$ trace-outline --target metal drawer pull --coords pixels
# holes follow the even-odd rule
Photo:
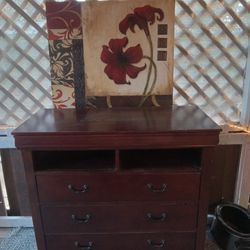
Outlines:
[[[72,214],[72,216],[71,216],[73,220],[77,222],[78,223],[88,223],[91,218],[91,215],[90,214],[86,214],[85,217],[86,218],[78,218],[76,215]]]
[[[86,193],[89,189],[88,185],[84,184],[80,189],[74,188],[70,183],[68,186],[68,189],[77,194],[82,193]]]
[[[165,245],[165,240],[161,240],[160,242],[156,242],[151,240],[147,240],[148,243],[151,247],[156,248],[163,248]]]
[[[93,243],[94,242],[88,242],[88,245],[82,245],[77,241],[76,240],[75,245],[76,247],[81,250],[88,250],[92,249]]]
[[[166,191],[167,185],[165,184],[161,184],[163,185],[159,188],[156,188],[152,185],[154,184],[149,183],[148,185],[147,183],[147,186],[152,192],[157,193],[162,193]]]
[[[157,221],[164,221],[165,220],[167,216],[166,213],[163,213],[159,216],[152,215],[151,213],[148,213],[147,216],[150,220]]]

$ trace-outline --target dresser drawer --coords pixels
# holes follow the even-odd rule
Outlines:
[[[41,208],[44,227],[46,233],[64,233],[107,232],[114,232],[121,231],[125,232],[134,231],[141,232],[164,231],[189,231],[196,230],[197,204],[181,204],[171,205],[158,202],[149,203],[144,202],[140,204],[103,204],[73,207],[49,206],[42,206]]]
[[[135,173],[131,174],[127,173],[99,173],[97,174],[77,172],[63,173],[52,174],[54,173],[37,175],[36,179],[38,187],[39,197],[41,203],[61,202],[65,203],[75,201],[73,202],[96,201],[100,202],[111,201],[168,201],[191,200],[197,200],[198,198],[200,179],[200,174],[196,172],[194,173],[171,173],[162,172],[152,173]]]
[[[188,233],[149,233],[141,234],[137,233],[129,234],[98,234],[78,235],[50,235],[46,237],[47,245],[47,250],[74,250],[78,249],[99,250],[150,250],[154,249],[173,250],[195,250],[195,233]]]

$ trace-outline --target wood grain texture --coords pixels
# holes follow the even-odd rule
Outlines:
[[[207,223],[207,219],[208,205],[209,197],[210,175],[210,171],[214,162],[214,150],[213,146],[208,148],[204,148],[203,150],[202,161],[201,178],[201,182],[199,192],[200,190],[199,197],[198,214],[197,233],[196,246],[196,250],[203,250],[204,248],[206,231]]]
[[[32,159],[32,155],[31,151],[25,150],[22,151],[23,162],[24,161],[25,171],[29,192],[30,204],[31,206],[32,216],[34,227],[36,239],[38,247],[39,250],[46,250],[46,244],[43,231],[43,226],[41,218],[40,209],[38,201],[37,187],[36,182],[34,176],[34,172]]]
[[[213,213],[216,206],[221,203],[222,199],[226,202],[233,202],[234,200],[235,185],[239,164],[241,149],[241,145],[219,145],[215,147],[214,156],[214,163],[211,167],[210,172],[210,184],[209,191],[210,189],[209,208],[209,212]]]
[[[65,148],[72,148],[82,146],[92,148],[105,147],[103,148],[150,147],[178,147],[179,145],[192,146],[211,146],[218,143],[218,135],[220,128],[200,110],[196,107],[192,106],[179,107],[173,106],[169,108],[151,108],[143,109],[123,108],[111,109],[85,110],[82,113],[78,113],[74,110],[41,110],[30,120],[26,122],[13,132],[16,142],[16,147],[27,148],[43,148],[41,147],[53,148],[60,147],[63,143]]]
[[[103,250],[105,245],[105,249],[114,250],[143,250],[158,249],[149,245],[148,240],[158,244],[164,241],[164,245],[165,249],[178,250],[189,250],[194,249],[195,236],[195,232],[169,233],[136,233],[134,232],[129,234],[128,233],[120,234],[98,234],[80,235],[82,234],[74,235],[67,235],[55,236],[50,235],[46,237],[48,244],[48,250],[76,250],[75,242],[78,242],[82,245],[88,245],[89,242],[93,242],[93,249],[98,250]]]
[[[100,233],[105,232],[110,233],[136,231],[139,232],[166,231],[177,231],[179,232],[196,230],[196,225],[197,203],[193,202],[189,204],[172,202],[172,203],[162,202],[141,202],[103,203],[93,203],[92,205],[68,206],[42,206],[42,214],[44,223],[44,227],[46,234],[51,234],[62,233],[67,234],[72,233],[76,234],[81,233]],[[72,215],[76,215],[76,219],[72,219]],[[90,220],[86,220],[88,214]],[[79,220],[84,220],[87,222],[82,222]]]
[[[53,172],[41,174],[35,177],[36,179],[39,191],[39,201],[44,204],[62,202],[69,204],[74,203],[88,202],[123,201],[179,201],[190,200],[197,201],[200,181],[200,173],[183,173],[178,172],[174,173],[155,172],[135,173],[137,172],[127,173],[110,173],[104,172],[102,173],[84,172],[63,171],[55,174]],[[84,193],[76,193],[68,189],[68,185],[72,185],[75,189],[81,189],[83,185],[88,185],[88,191]],[[154,188],[161,189],[163,184],[167,185],[164,192],[156,193],[151,191],[151,189],[146,185],[152,184]]]
[[[20,127],[14,131],[17,146],[23,150],[24,159],[32,203],[32,209],[39,249],[45,250],[84,249],[101,249],[142,250],[163,247],[173,250],[203,250],[205,237],[208,195],[209,171],[214,159],[213,148],[218,143],[219,127],[197,108],[192,106],[180,107],[172,106],[168,108],[157,108],[138,109],[126,108],[90,110],[79,112],[72,110],[43,110],[38,113]],[[145,218],[145,214],[152,213],[154,218],[158,218],[163,213],[162,209],[170,214],[169,224],[155,224],[149,225]],[[86,213],[91,213],[93,217],[87,229],[87,223],[85,228],[72,225],[72,215],[84,220]]]

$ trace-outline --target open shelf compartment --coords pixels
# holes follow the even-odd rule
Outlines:
[[[195,170],[200,169],[201,165],[201,158],[202,150],[199,148],[180,148],[176,149],[148,149],[124,150],[120,151],[120,168],[124,170],[140,169],[143,170],[169,169],[180,170]]]
[[[78,150],[76,151],[33,151],[33,165],[36,171],[60,170],[89,170],[87,171],[96,170],[111,170],[115,168],[115,150]]]

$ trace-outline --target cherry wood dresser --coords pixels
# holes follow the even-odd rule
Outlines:
[[[152,108],[138,109],[126,108],[87,110],[80,113],[73,110],[41,110],[13,132],[17,149],[22,149],[31,202],[35,232],[39,250],[144,250],[157,249],[180,250],[203,250],[206,225],[209,173],[209,169],[213,162],[213,147],[217,145],[220,128],[195,106],[172,106],[168,108]]]

